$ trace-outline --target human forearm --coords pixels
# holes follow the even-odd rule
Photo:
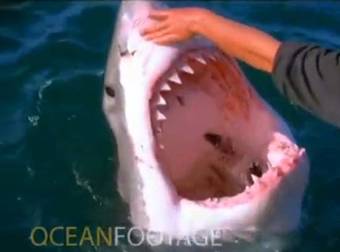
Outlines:
[[[199,9],[193,17],[193,21],[191,27],[192,31],[196,34],[204,36],[216,44],[220,48],[227,53],[251,65],[256,68],[269,72],[273,70],[275,56],[281,43],[277,40],[269,35],[259,30],[221,17],[208,10]]]

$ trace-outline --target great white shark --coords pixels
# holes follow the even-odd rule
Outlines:
[[[122,1],[118,16],[106,70],[103,106],[106,117],[113,131],[118,148],[119,165],[118,176],[118,186],[122,199],[129,204],[131,222],[136,226],[144,230],[157,232],[180,238],[194,235],[205,230],[228,230],[236,236],[260,231],[278,233],[290,232],[298,227],[304,191],[308,181],[309,165],[305,150],[297,146],[289,128],[283,119],[261,98],[250,84],[235,60],[205,39],[198,37],[185,42],[169,46],[162,46],[145,40],[140,34],[140,27],[152,21],[148,19],[148,13],[153,8],[166,8],[158,1]]]

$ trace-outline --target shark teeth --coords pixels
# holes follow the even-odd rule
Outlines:
[[[208,202],[211,203],[216,203],[214,204],[219,203],[220,200],[218,199],[220,198],[212,197],[208,199]]]
[[[183,84],[180,78],[177,73],[174,73],[173,75],[169,77],[169,80],[177,84],[181,84],[179,85]]]
[[[171,88],[169,84],[165,83],[163,86],[162,84],[161,91],[171,91]]]
[[[166,120],[165,114],[164,116],[160,111],[157,110],[156,117],[156,118],[158,121],[162,121]]]
[[[160,95],[158,97],[157,105],[163,106],[167,104],[165,99]]]
[[[271,163],[271,162],[268,161],[266,164],[267,164],[268,169],[274,169],[274,168]]]
[[[216,61],[217,60],[216,57],[212,54],[208,54],[208,56],[211,60]]]
[[[259,177],[255,176],[257,175],[251,174],[251,177],[254,183],[255,184],[259,182]]]
[[[162,133],[162,128],[161,127],[157,127],[156,130],[156,131],[158,134]]]
[[[182,71],[190,74],[194,74],[194,70],[188,65],[185,65],[181,67],[181,69]]]
[[[205,65],[207,64],[206,60],[201,56],[197,56],[196,59],[197,61]]]

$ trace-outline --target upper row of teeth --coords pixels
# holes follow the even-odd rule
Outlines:
[[[176,70],[172,73],[168,79],[171,82],[180,85],[184,84],[183,83],[178,74]],[[179,69],[179,70],[189,74],[194,74],[195,72],[193,68],[187,64],[183,64]],[[196,60],[202,64],[207,66],[207,60],[201,55],[195,55],[194,58]],[[159,94],[158,98],[157,99],[156,105],[160,106],[164,106],[167,104],[165,99]],[[158,110],[157,109],[156,118],[158,121],[162,121],[166,120],[166,116],[163,114]],[[169,82],[165,82],[161,87],[160,90],[163,91],[167,91],[165,92],[171,91],[171,86],[167,83]],[[209,57],[212,60],[216,60],[216,59],[215,55],[209,54],[205,57]]]

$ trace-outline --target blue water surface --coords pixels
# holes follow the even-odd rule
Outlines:
[[[121,200],[116,189],[117,156],[112,135],[105,120],[101,106],[104,71],[119,1],[33,1],[16,3],[0,3],[0,186],[3,193],[0,214],[1,251],[154,251],[146,246],[132,247],[123,242],[111,247],[86,245],[79,247],[35,247],[29,239],[31,230],[36,226],[80,226],[129,226],[128,210]],[[307,149],[311,163],[310,182],[305,196],[301,226],[298,231],[283,237],[267,238],[253,243],[237,242],[229,245],[229,249],[223,248],[204,249],[209,251],[340,251],[340,130],[324,123],[291,104],[278,94],[269,75],[257,71],[243,64],[242,66],[250,80],[260,93],[288,122],[299,144]],[[209,8],[223,15],[264,30],[282,40],[315,42],[328,47],[340,47],[340,3],[334,2],[292,1],[288,2],[254,1],[183,1],[168,3],[172,6],[201,6]],[[176,248],[176,251],[187,251],[189,248]],[[174,248],[164,248],[164,251],[174,251]]]

